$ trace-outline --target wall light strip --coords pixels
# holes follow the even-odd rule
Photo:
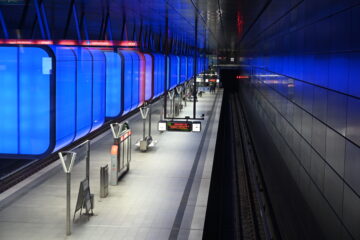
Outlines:
[[[139,46],[138,42],[134,41],[117,41],[95,40],[80,41],[74,40],[56,40],[58,41],[50,40],[40,40],[18,39],[0,39],[0,44],[21,45],[54,45],[75,46],[96,46],[117,47],[137,47]]]

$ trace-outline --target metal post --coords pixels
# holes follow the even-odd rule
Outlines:
[[[174,92],[174,96],[172,100],[172,116],[174,119],[175,115],[175,94]]]
[[[76,157],[76,153],[74,152],[59,152],[58,154],[63,167],[64,171],[66,174],[66,224],[66,234],[67,236],[71,235],[71,224],[70,213],[71,207],[70,203],[71,191],[71,171]]]
[[[90,176],[89,178],[90,172],[90,141],[87,141],[87,148],[86,163],[86,177],[88,181],[88,182],[90,186]]]
[[[194,81],[193,98],[193,117],[195,120],[196,116],[196,102],[197,98],[196,94],[197,82],[196,84],[197,66],[197,50],[198,26],[198,14],[195,8],[195,38],[194,61],[194,67],[193,65],[194,71]]]
[[[66,172],[67,180],[66,198],[66,234],[67,236],[71,235],[71,223],[70,208],[71,204],[70,200],[71,194],[71,174],[69,171],[67,174]]]
[[[149,106],[149,130],[148,128],[149,133],[149,137],[151,137],[151,109]]]
[[[145,127],[146,129],[146,118],[143,118],[143,140],[145,140],[146,131]]]

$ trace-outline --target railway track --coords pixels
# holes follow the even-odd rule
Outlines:
[[[221,133],[218,137],[216,149],[212,180],[209,199],[208,210],[203,239],[220,239],[236,239],[263,240],[280,239],[280,235],[277,230],[267,192],[264,183],[261,171],[258,164],[256,153],[248,127],[246,116],[239,94],[236,91],[228,93],[224,100],[222,112],[222,118],[220,122]]]
[[[238,185],[240,196],[240,204],[242,224],[243,239],[264,239],[268,240],[273,239],[280,239],[280,235],[277,229],[268,195],[262,173],[258,163],[256,152],[249,129],[245,111],[242,103],[240,94],[236,92],[230,95],[230,97],[234,134],[236,141],[235,153],[236,165],[237,163],[236,171],[238,175]]]

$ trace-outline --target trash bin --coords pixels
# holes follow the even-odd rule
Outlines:
[[[108,165],[107,165],[100,168],[100,197],[103,198],[107,197],[108,193],[109,177],[108,169]]]

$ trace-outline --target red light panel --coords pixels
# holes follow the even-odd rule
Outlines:
[[[87,46],[92,47],[90,46],[99,47],[112,47],[116,46],[123,47],[138,47],[138,42],[134,41],[118,41],[96,40],[81,41],[73,40],[60,40],[56,41],[50,40],[43,40],[21,39],[0,39],[0,44],[22,45],[53,45],[74,46]]]
[[[236,79],[247,79],[250,77],[248,76],[238,75],[237,74]]]
[[[68,46],[77,45],[78,42],[74,40],[61,40],[56,43],[58,45],[63,45]]]
[[[87,41],[84,41],[80,44],[82,45],[89,46],[112,46],[115,44],[111,41],[107,41],[97,40],[91,40]]]
[[[137,47],[138,45],[138,43],[134,41],[120,41],[118,45],[122,47]]]

